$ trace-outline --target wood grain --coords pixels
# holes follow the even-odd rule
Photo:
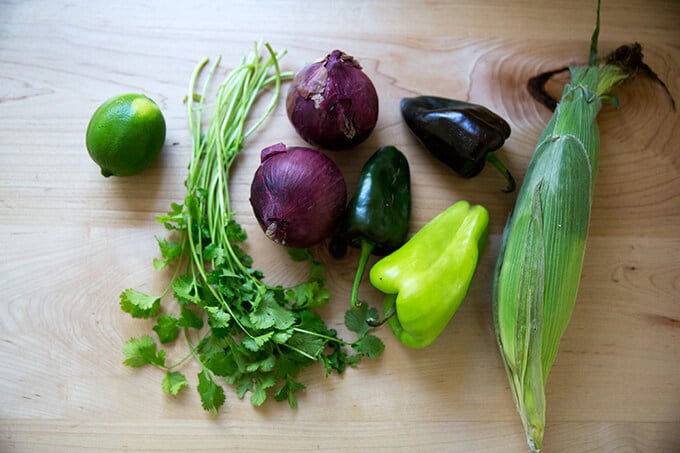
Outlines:
[[[402,96],[436,94],[482,103],[508,119],[514,132],[499,154],[521,182],[535,144],[550,114],[527,95],[526,80],[540,71],[585,60],[594,19],[594,1],[443,1],[299,2],[291,0],[256,2],[80,2],[0,0],[0,280],[3,290],[0,317],[0,452],[146,451],[438,451],[523,452],[527,447],[491,329],[490,284],[502,229],[515,196],[501,193],[504,180],[491,168],[470,181],[455,177],[419,147],[401,120],[398,103]],[[296,70],[337,47],[355,55],[378,88],[381,119],[369,140],[350,153],[331,153],[352,188],[364,162],[378,146],[391,143],[407,154],[413,176],[413,231],[456,200],[466,199],[489,208],[491,237],[466,300],[440,339],[424,351],[406,350],[384,329],[379,332],[387,347],[383,357],[329,378],[317,367],[304,371],[307,388],[296,411],[272,401],[257,409],[228,391],[226,405],[219,417],[203,412],[195,390],[174,398],[161,393],[159,371],[123,367],[121,345],[129,338],[149,331],[150,323],[129,318],[118,307],[118,295],[127,286],[159,292],[170,279],[170,272],[152,270],[152,260],[158,253],[154,235],[166,234],[154,218],[183,196],[190,143],[182,101],[191,72],[200,58],[221,56],[225,73],[260,38],[287,52],[283,69]],[[619,89],[621,109],[606,107],[599,117],[602,151],[579,299],[548,382],[545,452],[680,452],[680,121],[659,87],[641,78]],[[133,178],[103,179],[84,149],[84,132],[91,113],[107,97],[129,91],[144,92],[160,104],[169,126],[165,149],[153,168]],[[604,1],[600,49],[607,51],[634,39],[642,43],[647,61],[680,99],[680,3],[667,1]],[[284,249],[265,239],[251,213],[247,193],[262,147],[278,142],[300,144],[281,106],[258,134],[251,138],[232,175],[233,206],[250,236],[247,248],[270,281],[288,284],[304,278],[304,268],[289,265]],[[332,302],[320,311],[329,324],[344,333],[343,317],[358,251],[336,262],[321,245],[313,251],[325,263]],[[379,304],[382,296],[365,281],[361,293],[371,304]],[[195,383],[196,365],[183,369]],[[181,356],[181,345],[168,354]]]

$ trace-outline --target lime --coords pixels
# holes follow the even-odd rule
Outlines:
[[[90,120],[86,134],[86,146],[90,156],[100,167],[102,176],[129,176],[137,174],[148,168],[154,161],[162,149],[166,132],[165,120],[157,104],[145,95],[132,93],[116,96],[106,101],[97,108]]]

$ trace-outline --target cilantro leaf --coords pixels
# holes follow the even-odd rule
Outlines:
[[[326,304],[330,297],[330,292],[323,286],[322,282],[314,281],[307,282],[301,283],[286,291],[286,299],[293,303],[293,308],[313,308],[322,306]]]
[[[287,400],[290,407],[294,409],[298,406],[296,397],[295,393],[306,388],[306,386],[290,377],[286,377],[285,383],[274,395],[275,401],[282,401]]]
[[[224,391],[222,387],[216,384],[208,372],[204,370],[198,374],[198,378],[199,382],[197,388],[199,394],[202,402],[202,406],[204,410],[212,410],[217,412],[224,403],[225,399]]]
[[[356,333],[358,338],[351,346],[361,355],[357,357],[349,358],[352,363],[347,363],[352,366],[356,365],[361,356],[372,358],[380,356],[384,350],[384,344],[381,339],[376,336],[368,333],[373,329],[368,323],[368,319],[374,319],[378,317],[378,313],[375,308],[371,308],[365,303],[361,303],[355,308],[347,310],[345,314],[345,324],[348,329]]]
[[[267,395],[267,390],[275,385],[276,381],[274,377],[270,374],[266,374],[255,380],[254,387],[251,396],[250,401],[253,406],[261,406],[265,402]]]
[[[228,377],[238,373],[239,367],[233,355],[227,353],[229,350],[227,345],[227,341],[223,338],[219,338],[214,335],[208,335],[201,340],[197,348],[200,355],[201,362],[216,375],[224,377]]]
[[[179,334],[178,319],[174,316],[170,314],[165,314],[158,317],[156,325],[152,328],[157,334],[161,343],[167,343],[171,342],[175,340]]]
[[[178,372],[167,372],[165,376],[162,381],[162,388],[165,393],[168,393],[176,396],[183,388],[188,386],[188,382],[186,378],[182,373]]]
[[[356,342],[352,344],[352,348],[354,349],[363,355],[370,358],[375,358],[381,355],[384,350],[385,346],[381,339],[374,335],[365,335],[359,338]]]
[[[269,355],[262,360],[254,361],[246,365],[246,370],[249,372],[256,372],[258,371],[267,372],[271,371],[274,367],[276,363],[275,358],[271,355]]]
[[[197,294],[197,290],[196,283],[193,276],[188,274],[186,274],[173,280],[171,286],[174,296],[181,305],[191,302],[197,302],[200,300]]]
[[[254,384],[252,378],[248,375],[237,375],[232,384],[236,385],[236,394],[239,399],[243,399],[246,393],[253,390]]]
[[[227,343],[225,339],[218,337],[214,335],[208,335],[202,339],[197,346],[197,350],[200,355],[201,360],[205,362],[209,361],[214,355],[224,354],[225,348],[227,348]]]
[[[323,356],[322,359],[326,375],[330,375],[333,369],[334,370],[341,374],[345,371],[347,365],[354,367],[359,361],[362,355],[358,354],[348,355],[343,348],[338,345],[334,345],[332,352]]]
[[[295,331],[285,345],[297,352],[308,358],[315,359],[321,355],[326,344],[326,340],[323,338],[309,333],[303,332]]]
[[[135,318],[148,318],[156,316],[160,309],[160,304],[161,298],[143,293],[131,288],[128,288],[120,294],[120,305],[123,311],[128,313]]]
[[[165,215],[160,215],[156,217],[156,220],[164,225],[167,230],[181,230],[186,229],[186,224],[185,217],[183,212],[184,206],[175,202],[171,202],[171,210]]]
[[[377,311],[373,308],[370,309],[366,303],[361,303],[355,308],[350,309],[345,312],[345,326],[351,331],[355,332],[360,337],[364,336],[372,327],[367,322],[370,316],[377,317]]]
[[[203,319],[195,311],[190,309],[186,307],[181,307],[181,316],[178,322],[178,327],[187,327],[197,329],[201,329],[203,326]]]
[[[231,356],[223,352],[222,353],[214,354],[205,362],[206,367],[211,370],[213,374],[227,378],[236,374],[237,374],[239,369],[232,355]]]
[[[272,327],[281,330],[287,329],[295,323],[296,319],[294,313],[278,304],[274,299],[271,292],[266,292],[256,308],[250,314],[250,320],[253,326],[258,329],[268,329]]]
[[[225,328],[229,327],[229,322],[231,319],[231,315],[227,312],[220,308],[216,307],[209,306],[204,308],[208,315],[208,319],[209,323],[212,328]]]
[[[161,253],[162,259],[155,258],[153,261],[154,269],[159,270],[167,266],[181,255],[183,250],[182,247],[179,243],[167,240],[156,235],[156,239]]]
[[[219,266],[225,263],[226,255],[225,250],[212,243],[205,247],[203,251],[203,257],[205,260],[212,261],[214,266]]]
[[[324,267],[322,263],[314,259],[309,249],[303,248],[304,249],[288,248],[289,254],[294,261],[308,261],[310,271],[308,280],[285,290],[286,301],[292,302],[293,309],[320,307],[327,303],[330,297],[330,292],[324,287]]]
[[[257,407],[262,405],[266,399],[266,388],[260,385],[255,385],[251,395],[250,401],[252,405]]]
[[[274,331],[270,331],[258,336],[250,337],[245,337],[242,341],[242,345],[249,350],[255,352],[259,351],[265,343],[266,343],[270,340],[274,333]]]
[[[273,341],[278,344],[284,344],[291,337],[293,333],[293,329],[288,329],[286,330],[277,332],[272,335],[272,341]]]
[[[137,368],[149,364],[161,367],[165,366],[165,350],[157,350],[157,344],[150,335],[143,335],[140,339],[133,338],[124,344],[123,349],[123,353],[126,358],[123,363],[128,366]]]
[[[226,228],[226,232],[227,236],[232,243],[237,242],[244,242],[247,238],[247,231],[237,222],[233,219],[230,218],[227,223]],[[230,213],[230,217],[234,215],[234,212]]]
[[[305,330],[310,331],[316,332],[331,336],[335,336],[335,331],[327,328],[324,322],[321,318],[316,312],[309,310],[304,310],[298,313],[300,319],[298,327]]]

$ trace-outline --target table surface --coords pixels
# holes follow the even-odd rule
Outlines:
[[[539,72],[586,59],[594,21],[595,1],[376,1],[148,2],[1,1],[0,12],[0,280],[4,292],[0,306],[0,441],[1,451],[263,451],[267,450],[527,452],[523,430],[511,396],[491,326],[490,284],[502,229],[517,194],[502,194],[503,179],[490,167],[470,181],[457,178],[418,146],[401,120],[398,103],[403,96],[434,94],[482,103],[509,121],[513,133],[499,154],[521,183],[536,141],[551,114],[527,95],[526,80]],[[401,346],[386,327],[377,332],[387,345],[383,355],[343,374],[325,377],[321,367],[311,367],[301,376],[307,386],[296,410],[272,401],[257,409],[227,388],[227,402],[218,416],[202,411],[195,387],[196,365],[183,367],[193,387],[176,398],[162,393],[160,370],[122,366],[122,343],[148,332],[151,323],[133,319],[119,309],[118,294],[127,287],[156,291],[167,283],[171,273],[154,271],[151,260],[159,255],[154,237],[166,232],[154,219],[184,197],[183,183],[191,147],[183,101],[191,73],[200,58],[222,56],[221,71],[229,70],[260,39],[289,52],[282,61],[283,69],[293,71],[337,48],[355,55],[374,82],[380,95],[380,119],[370,139],[351,152],[329,154],[339,163],[351,189],[364,162],[379,145],[394,144],[408,156],[413,178],[413,231],[458,199],[484,204],[490,212],[490,238],[465,302],[442,335],[430,348],[415,351]],[[680,119],[658,86],[641,77],[618,89],[621,108],[606,107],[600,114],[601,159],[578,301],[548,382],[545,452],[678,452],[680,447]],[[168,125],[167,139],[161,157],[143,174],[128,178],[103,178],[84,148],[85,129],[92,113],[103,100],[123,92],[144,92],[160,104]],[[643,45],[647,61],[680,101],[680,2],[630,0],[603,2],[600,46],[603,52],[636,40]],[[249,231],[248,250],[270,281],[291,285],[301,276],[289,266],[284,249],[263,237],[248,203],[248,189],[262,148],[272,143],[303,144],[288,122],[282,102],[268,122],[248,143],[232,176],[232,199],[237,218]],[[332,298],[321,314],[340,332],[357,257],[356,249],[340,262],[330,258],[322,245],[312,250],[325,264]],[[378,305],[381,295],[366,282],[360,288],[367,302]]]

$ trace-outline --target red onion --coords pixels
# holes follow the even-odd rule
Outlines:
[[[378,97],[374,85],[354,58],[339,50],[334,50],[323,59],[304,68],[295,75],[288,93],[286,102],[288,117],[299,135],[310,144],[332,150],[346,149],[357,145],[367,139],[377,123],[378,113]]]
[[[268,238],[287,247],[304,248],[317,244],[330,236],[340,221],[346,202],[346,185],[342,173],[336,164],[320,151],[304,147],[286,147],[282,142],[263,149],[261,153],[261,164],[255,173],[251,188],[250,202],[259,223]]]

